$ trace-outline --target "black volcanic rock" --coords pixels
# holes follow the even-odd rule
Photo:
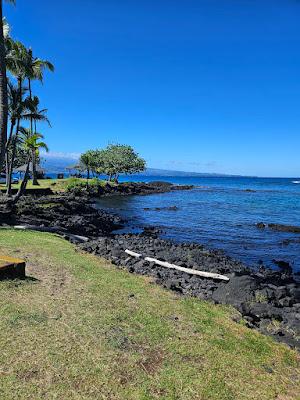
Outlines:
[[[243,303],[249,303],[255,301],[255,292],[259,287],[258,281],[254,278],[248,275],[243,275],[239,276],[233,275],[230,279],[229,283],[225,283],[217,286],[219,287],[213,292],[212,299],[218,303],[223,303],[232,305],[239,309]]]
[[[144,211],[178,211],[178,207],[176,206],[169,206],[167,207],[163,207],[147,208],[149,207],[145,208],[144,207]]]
[[[117,235],[88,242],[80,245],[81,249],[111,260],[118,268],[126,268],[129,272],[156,277],[157,282],[166,288],[182,294],[233,306],[240,312],[249,326],[258,330],[292,346],[300,347],[300,285],[287,270],[274,271],[263,267],[256,271],[248,268],[240,262],[236,261],[225,255],[222,251],[205,249],[203,246],[191,243],[175,243],[171,241],[159,239],[156,232],[152,235],[150,230],[149,234],[133,234]],[[174,270],[161,267],[153,263],[147,262],[143,259],[137,259],[129,256],[125,253],[126,249],[148,256],[189,268],[218,273],[227,275],[231,280],[227,282],[203,278]],[[272,329],[274,320],[280,328],[274,333]]]
[[[275,224],[268,224],[268,227],[273,230],[282,232],[299,233],[300,233],[300,227],[296,226],[287,225]]]
[[[242,315],[248,325],[274,337],[278,340],[300,348],[300,285],[293,275],[290,267],[286,263],[276,260],[281,270],[275,271],[262,267],[257,270],[249,269],[242,263],[232,259],[219,250],[210,250],[194,243],[177,243],[159,238],[160,230],[155,227],[147,227],[142,234],[111,235],[113,231],[122,226],[122,220],[117,216],[94,208],[88,196],[61,195],[40,197],[25,196],[15,205],[10,202],[0,204],[0,219],[3,224],[26,224],[65,233],[68,238],[68,233],[87,237],[91,239],[80,245],[81,249],[112,261],[119,268],[125,268],[130,272],[155,277],[156,281],[163,286],[182,294],[220,303],[233,305]],[[124,252],[127,249],[184,267],[227,275],[231,279],[228,283],[212,279],[207,279],[158,266],[143,259],[137,259],[130,257]],[[128,184],[126,193],[131,193],[132,185]],[[133,185],[134,190],[141,189],[140,185]]]
[[[272,223],[268,224],[262,223],[264,222],[258,222],[260,223],[256,223],[256,227],[260,229],[264,229],[267,227],[272,230],[275,231],[293,233],[300,233],[300,228],[299,226],[285,225]]]
[[[16,204],[10,206],[10,209],[5,211],[5,222],[11,225],[28,225],[42,227],[55,228],[58,230],[65,230],[73,234],[92,237],[97,237],[102,234],[108,234],[114,230],[123,226],[120,217],[106,212],[102,210],[95,209],[86,197],[77,197],[65,194],[66,195],[48,196],[39,198],[35,198],[31,196],[25,196]],[[0,211],[0,216],[3,214]]]
[[[195,187],[192,185],[175,185],[168,182],[155,181],[146,183],[142,182],[128,182],[116,184],[112,184],[108,182],[95,188],[96,187],[91,186],[84,189],[84,193],[90,197],[116,196],[139,195],[143,195],[156,194],[170,192],[174,190],[190,190]],[[78,188],[75,187],[72,192],[77,195]]]

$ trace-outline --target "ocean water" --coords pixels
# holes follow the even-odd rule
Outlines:
[[[168,177],[132,176],[129,180],[146,182],[160,180],[178,184],[190,184],[195,185],[195,189],[188,191],[176,191],[169,193],[144,196],[131,196],[104,198],[97,201],[98,206],[117,213],[128,220],[128,226],[125,230],[138,230],[145,226],[156,226],[162,229],[162,237],[180,241],[201,243],[210,248],[222,249],[226,254],[242,261],[249,266],[256,266],[262,262],[266,265],[275,268],[274,260],[283,260],[291,263],[295,271],[300,271],[300,234],[278,232],[268,229],[260,230],[254,225],[259,222],[284,224],[300,226],[300,183],[300,179],[223,177]],[[179,209],[175,211],[163,210],[159,211],[151,210],[147,212],[144,208],[169,207],[174,205]],[[286,239],[292,240],[286,245]]]

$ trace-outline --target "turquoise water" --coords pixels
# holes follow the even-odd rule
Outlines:
[[[242,178],[192,177],[151,177],[136,176],[129,179],[142,182],[162,180],[178,184],[192,184],[196,186],[192,191],[177,191],[169,193],[147,196],[137,196],[106,198],[98,200],[99,206],[111,210],[120,214],[128,220],[130,227],[139,229],[146,225],[159,226],[163,231],[162,236],[179,241],[190,241],[204,244],[208,247],[222,249],[229,255],[244,262],[250,266],[254,266],[263,261],[265,265],[275,267],[272,259],[289,261],[295,270],[300,272],[300,234],[285,233],[272,231],[268,229],[260,230],[254,225],[258,222],[286,224],[300,226],[300,184],[292,183],[300,178],[291,179],[275,178]],[[177,206],[177,211],[164,210],[160,211],[145,211],[144,208],[166,207]],[[286,244],[286,239],[291,239],[292,243]]]

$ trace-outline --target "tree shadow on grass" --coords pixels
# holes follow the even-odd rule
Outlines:
[[[18,286],[22,284],[23,283],[32,283],[41,282],[41,280],[31,276],[27,276],[23,278],[15,277],[13,277],[8,274],[9,275],[5,275],[1,276],[0,281],[6,282],[10,282],[15,284],[15,286]]]

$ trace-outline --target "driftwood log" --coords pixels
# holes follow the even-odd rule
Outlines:
[[[66,231],[64,228],[58,227],[44,227],[32,225],[17,225],[12,227],[17,230],[30,230],[34,231],[50,233],[54,233],[63,237],[73,242],[74,243],[84,243],[89,241],[90,239],[87,237],[76,235]]]
[[[188,274],[195,275],[206,278],[214,279],[219,280],[229,281],[230,279],[226,276],[215,273],[211,273],[209,272],[196,270],[182,267],[150,257],[145,257],[144,260],[148,262],[153,262],[158,265],[166,268],[173,269],[183,272]],[[136,258],[143,258],[142,254],[137,253],[126,249],[125,252],[129,255]]]

